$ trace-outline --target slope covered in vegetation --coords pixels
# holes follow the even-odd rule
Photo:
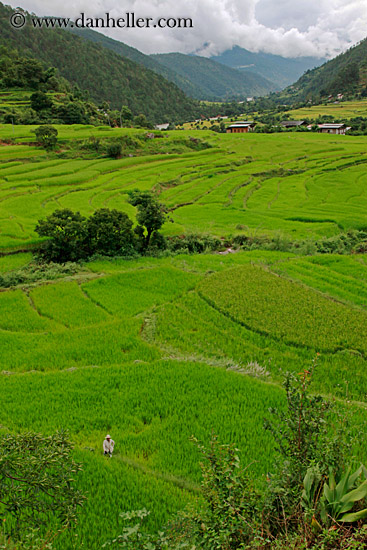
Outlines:
[[[295,100],[318,99],[329,95],[346,94],[351,94],[359,92],[367,95],[367,38],[355,46],[319,67],[308,71],[292,86],[284,92]]]
[[[126,104],[135,115],[142,113],[154,122],[185,120],[196,117],[200,111],[198,104],[193,100],[186,97],[180,89],[160,76],[100,45],[83,39],[59,29],[40,28],[35,30],[28,24],[20,31],[12,28],[8,21],[13,9],[0,3],[0,44],[16,49],[21,53],[36,58],[50,66],[56,67],[61,75],[84,90],[88,90],[92,98],[98,102],[108,101],[113,108],[119,109]]]
[[[200,99],[210,99],[214,100],[223,99],[230,99],[234,97],[238,97],[242,99],[252,96],[261,96],[277,89],[276,85],[263,77],[251,72],[241,73],[241,72],[206,58],[198,56],[190,56],[178,53],[152,55],[153,59],[170,69],[175,71],[183,77],[198,86],[201,90],[194,96]],[[203,93],[205,97],[201,97]]]

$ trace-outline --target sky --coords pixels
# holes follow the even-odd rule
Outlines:
[[[53,0],[51,5],[50,0],[1,0],[15,7],[19,6],[40,16],[48,15],[75,18],[83,11],[86,17],[101,17],[107,12],[113,17],[124,17],[126,12],[134,12],[137,17],[190,17],[193,22],[193,29],[160,29],[156,28],[128,29],[94,29],[138,49],[146,54],[175,52],[194,53],[208,57],[219,54],[237,45],[254,52],[260,51],[290,57],[309,56],[331,58],[367,36],[367,0],[123,0]]]

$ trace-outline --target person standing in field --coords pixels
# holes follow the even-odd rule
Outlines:
[[[103,447],[104,455],[109,455],[111,458],[113,451],[115,442],[112,440],[110,435],[108,434],[103,442]]]

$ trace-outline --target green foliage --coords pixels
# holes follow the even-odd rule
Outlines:
[[[189,234],[187,235],[182,235],[171,237],[168,242],[168,246],[170,250],[174,252],[187,253],[193,254],[194,253],[202,253],[206,251],[212,251],[220,249],[224,246],[221,240],[210,235]]]
[[[277,464],[275,474],[270,477],[267,493],[267,512],[271,531],[278,533],[297,528],[304,521],[301,512],[301,504],[306,510],[306,522],[312,517],[311,526],[319,526],[313,512],[322,492],[321,481],[330,469],[339,472],[343,471],[345,458],[351,443],[346,443],[348,427],[346,422],[334,433],[330,430],[331,404],[320,396],[311,394],[309,390],[314,369],[314,364],[312,370],[303,372],[299,377],[287,374],[284,383],[287,400],[287,410],[270,410],[274,420],[265,420],[265,429],[270,430],[276,440],[278,452],[282,458]]]
[[[48,151],[54,149],[57,143],[58,130],[52,126],[48,125],[42,125],[35,130],[37,141],[40,144]]]
[[[137,207],[137,214],[136,218],[139,225],[136,231],[136,233],[142,244],[142,249],[147,249],[149,246],[152,233],[158,231],[166,221],[166,214],[167,210],[163,203],[159,202],[152,192],[148,191],[143,192],[136,189],[128,193],[129,197],[128,202],[133,206]],[[144,226],[146,230],[146,237],[144,234]]]
[[[135,115],[133,122],[134,122],[134,126],[138,128],[143,128],[152,129],[154,126],[149,122],[144,114],[140,114],[136,116]]]
[[[194,513],[190,520],[196,525],[197,537],[200,542],[200,548],[211,550],[215,548],[231,549],[240,548],[251,539],[256,527],[261,521],[260,495],[253,487],[247,472],[240,467],[240,461],[237,448],[233,445],[225,445],[219,444],[216,436],[213,436],[208,447],[199,443],[197,439],[192,438],[203,457],[204,461],[201,465],[203,479],[202,484],[202,489],[205,506],[204,510]]]
[[[0,287],[5,288],[9,288],[21,285],[27,285],[41,281],[53,280],[77,273],[82,268],[77,264],[68,262],[61,265],[57,263],[52,263],[32,262],[18,270],[14,270],[4,273],[0,273]]]
[[[107,148],[107,156],[116,159],[121,157],[122,149],[122,144],[119,140],[114,142],[110,143],[108,147]]]
[[[132,112],[125,104],[121,109],[121,118],[123,122],[130,121],[132,120]]]
[[[80,491],[75,488],[75,475],[82,467],[74,461],[71,454],[72,446],[63,432],[58,432],[53,435],[45,437],[38,433],[28,432],[17,435],[6,434],[0,436],[0,508],[5,516],[6,521],[6,529],[18,538],[22,538],[31,527],[49,527],[57,518],[57,523],[67,527],[76,522],[78,510],[85,500]]]
[[[366,479],[356,487],[356,482],[363,472],[365,477],[367,473],[366,469],[363,465],[352,474],[349,466],[346,471],[341,477],[338,483],[336,480],[333,471],[330,467],[328,482],[324,482],[323,495],[321,502],[322,509],[321,512],[321,517],[324,523],[335,522],[343,522],[352,523],[367,517],[367,509],[361,509],[352,513],[348,513],[354,507],[356,502],[363,500],[367,497],[367,479]]]
[[[41,91],[36,91],[38,92],[33,93],[30,98],[30,104],[32,109],[37,112],[43,111],[43,110],[52,108],[53,104],[52,100],[47,96],[47,94]]]
[[[84,259],[94,254],[112,255],[133,253],[135,243],[133,233],[131,229],[133,224],[125,212],[103,208],[96,211],[88,219],[68,209],[57,210],[44,220],[40,220],[35,230],[42,237],[50,238],[42,244],[39,250],[40,257],[46,260],[62,263]]]
[[[125,212],[120,212],[115,209],[102,208],[96,211],[93,215],[89,217],[86,224],[87,234],[87,240],[90,254],[100,254],[109,256],[133,253],[134,249],[134,235],[132,231],[132,222]]]
[[[19,52],[34,56],[40,61],[57,68],[62,76],[83,90],[87,89],[95,102],[108,101],[113,109],[121,109],[122,104],[128,106],[135,116],[143,113],[151,121],[158,123],[174,119],[184,120],[197,117],[203,111],[199,103],[189,98],[175,85],[142,66],[100,45],[60,29],[42,28],[37,29],[37,40],[34,39],[34,28],[28,24],[20,32],[9,25],[9,19],[14,11],[11,7],[0,4],[0,25],[4,29],[2,41],[10,48],[17,48]]]
[[[44,220],[40,220],[34,230],[42,237],[48,237],[48,240],[44,242],[40,249],[40,256],[46,260],[61,263],[72,261],[76,261],[86,257],[87,253],[86,241],[87,237],[86,218],[78,212],[75,213],[68,209],[57,210]]]
[[[286,90],[286,96],[282,98],[293,102],[312,98],[319,101],[321,97],[330,94],[350,94],[362,88],[364,82],[363,75],[363,71],[365,68],[365,63],[367,47],[367,39],[364,39],[354,46],[321,66],[307,72],[296,82],[292,88]]]

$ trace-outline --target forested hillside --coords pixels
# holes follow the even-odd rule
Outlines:
[[[286,90],[289,95],[301,100],[308,99],[318,99],[328,95],[345,94],[353,94],[358,92],[367,93],[367,38],[361,42],[320,67],[306,72],[294,85]]]
[[[185,120],[198,116],[200,110],[198,103],[188,97],[177,87],[151,71],[97,44],[87,41],[58,29],[34,29],[27,25],[20,31],[12,28],[9,24],[9,17],[13,9],[0,3],[0,44],[13,48],[28,56],[34,57],[58,69],[61,75],[88,92],[96,102],[109,101],[112,108],[121,109],[122,105],[127,105],[135,115],[143,113],[154,122]]]
[[[201,96],[195,96],[203,100],[202,94],[205,94],[205,98],[213,100],[222,99],[231,99],[238,96],[242,99],[249,96],[262,96],[278,88],[270,81],[254,73],[249,72],[243,73],[234,69],[225,66],[210,59],[198,56],[190,56],[178,53],[152,55],[152,57],[166,67],[177,72],[183,77],[188,79],[201,89]]]
[[[201,100],[223,100],[238,96],[253,96],[264,95],[276,89],[275,85],[262,76],[249,72],[243,74],[239,71],[230,69],[207,58],[176,53],[171,54],[147,55],[123,43],[112,39],[102,34],[89,29],[79,29],[74,27],[68,30],[86,39],[97,43],[121,55],[154,71],[175,84],[189,96]]]
[[[205,95],[200,87],[178,73],[155,60],[153,56],[146,55],[134,48],[122,42],[113,39],[101,33],[88,29],[83,29],[74,27],[67,30],[85,39],[99,44],[130,60],[143,66],[161,75],[166,79],[174,83],[189,96],[195,98],[201,98]]]

